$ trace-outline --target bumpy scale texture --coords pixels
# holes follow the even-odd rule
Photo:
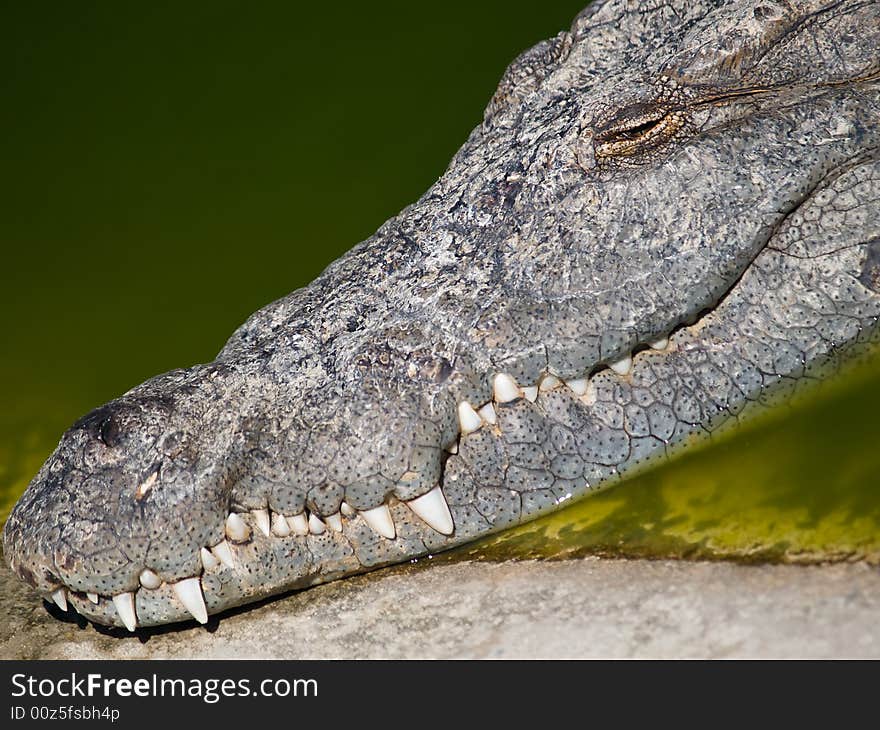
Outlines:
[[[421,199],[333,264],[313,283],[253,314],[212,363],[155,377],[74,424],[20,499],[4,530],[5,555],[14,571],[41,593],[101,624],[144,626],[195,618],[267,596],[447,548],[528,519],[613,482],[622,474],[739,419],[751,406],[791,395],[803,382],[835,372],[843,358],[877,340],[880,311],[880,3],[861,0],[609,1],[592,4],[564,32],[524,53],[509,67],[484,117],[438,182]]]

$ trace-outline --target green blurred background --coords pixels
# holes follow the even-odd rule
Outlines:
[[[111,3],[6,4],[0,26],[2,189],[0,310],[3,324],[0,366],[0,520],[74,418],[158,372],[211,359],[237,325],[256,309],[313,279],[327,264],[420,195],[439,175],[480,116],[505,66],[524,48],[569,26],[584,0],[543,3],[491,0],[477,3],[454,1],[430,5],[408,2],[308,4],[282,2],[151,3],[149,7]],[[876,406],[880,404],[880,382],[869,368],[816,399],[793,417],[783,415],[677,462],[506,537],[505,552],[556,555],[588,550],[617,553],[763,557],[876,555],[880,539]]]

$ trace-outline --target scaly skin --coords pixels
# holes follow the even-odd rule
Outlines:
[[[74,423],[21,498],[4,529],[5,558],[26,582],[98,623],[133,626],[132,601],[140,627],[178,621],[443,549],[521,522],[613,482],[620,475],[741,417],[746,406],[789,395],[799,383],[834,371],[842,358],[877,338],[880,309],[880,3],[857,0],[607,1],[587,7],[568,31],[527,51],[511,65],[479,125],[441,178],[420,200],[328,268],[315,282],[256,313],[235,333],[214,362],[156,377]],[[441,499],[420,519],[410,501],[430,492],[449,503],[450,525]],[[394,537],[381,536],[383,506],[390,508]],[[295,535],[309,516],[315,534]]]

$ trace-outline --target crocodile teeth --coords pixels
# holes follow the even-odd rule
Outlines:
[[[396,535],[396,531],[389,508],[384,504],[375,508],[364,510],[360,513],[366,522],[375,532],[388,539],[394,539]]]
[[[230,540],[234,542],[244,542],[250,537],[250,529],[241,517],[235,513],[230,513],[226,520],[225,531]]]
[[[61,610],[66,612],[68,610],[67,595],[66,589],[62,587],[53,592],[51,595],[52,600]]]
[[[219,565],[220,563],[219,559],[206,548],[202,547],[200,550],[200,555],[204,570],[209,570]]]
[[[534,403],[537,399],[539,391],[539,386],[529,386],[527,387],[523,387],[522,390],[524,397],[530,402]]]
[[[130,592],[125,592],[112,597],[113,603],[121,620],[125,626],[130,632],[134,632],[137,626],[137,620],[135,608],[134,593]]]
[[[632,356],[627,356],[617,361],[608,365],[615,372],[620,375],[627,375],[632,369]]]
[[[446,449],[448,453],[453,454],[458,454],[458,444],[457,442],[452,444]]]
[[[458,414],[461,433],[465,435],[478,430],[482,424],[482,420],[472,406],[466,401],[462,401],[458,406]]]
[[[286,537],[290,535],[291,529],[285,517],[279,513],[273,513],[271,527],[271,532],[277,536],[282,537]]]
[[[406,502],[407,506],[420,518],[434,530],[445,535],[451,535],[454,530],[454,523],[449,508],[442,490],[439,485],[425,494]]]
[[[655,350],[664,350],[668,347],[669,341],[668,337],[663,337],[649,343],[649,347]]]
[[[488,403],[480,408],[478,412],[481,418],[490,424],[495,425],[497,422],[497,415],[493,406],[492,403]]]
[[[161,584],[161,580],[156,573],[148,568],[145,568],[141,573],[139,577],[140,584],[145,588],[150,589],[157,589]]]
[[[268,511],[263,509],[254,509],[252,512],[256,525],[263,534],[268,537],[271,533],[271,525]]]
[[[494,400],[500,403],[508,403],[521,397],[520,390],[515,380],[508,374],[500,373],[495,376],[493,386]]]
[[[337,532],[342,532],[343,528],[341,517],[338,512],[324,518],[325,523],[333,530]]]
[[[586,379],[577,379],[565,381],[568,388],[572,390],[577,396],[583,396],[587,391],[589,381]]]
[[[234,565],[232,553],[229,544],[225,539],[211,548],[212,552],[225,567],[232,569]]]
[[[295,535],[302,536],[309,534],[309,520],[303,512],[295,515],[287,517],[287,521]]]
[[[539,391],[546,392],[552,390],[560,385],[560,380],[553,375],[547,374],[542,379],[539,385]]]
[[[595,383],[591,380],[588,384],[585,394],[581,398],[582,402],[588,405],[592,405],[596,403],[597,397],[597,393]]]
[[[356,514],[356,510],[349,505],[343,501],[340,506],[340,510],[344,516],[349,517],[354,517]]]
[[[91,592],[87,592],[86,595],[89,601],[96,605],[99,603],[99,598],[98,594]]]
[[[313,513],[309,515],[308,524],[309,530],[312,534],[319,535],[324,533],[326,528],[324,523]]]
[[[193,617],[201,624],[207,623],[207,611],[204,600],[199,579],[194,577],[178,581],[172,585],[173,590],[180,601]]]

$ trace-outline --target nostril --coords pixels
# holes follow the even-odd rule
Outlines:
[[[95,438],[107,447],[113,447],[119,444],[121,437],[121,424],[117,409],[111,405],[107,405],[92,411],[74,423],[70,430],[72,432],[83,432],[90,437]]]
[[[97,434],[99,440],[105,445],[111,448],[119,444],[120,430],[118,421],[114,417],[112,413],[103,419],[99,426]]]

